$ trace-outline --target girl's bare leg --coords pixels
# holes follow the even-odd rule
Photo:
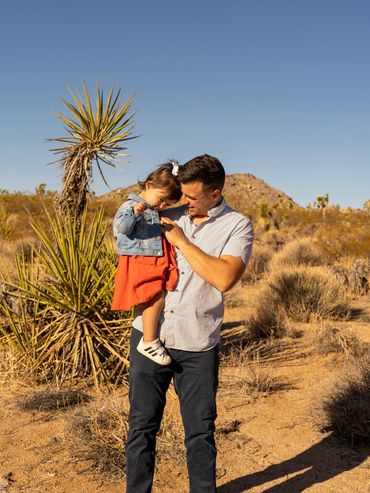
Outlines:
[[[164,293],[162,291],[152,299],[149,303],[145,304],[142,314],[143,337],[138,344],[137,349],[140,353],[146,356],[161,365],[169,365],[172,361],[170,356],[166,351],[166,350],[157,336],[157,328],[159,319],[164,303]]]
[[[153,299],[146,303],[142,312],[143,339],[144,342],[150,342],[154,341],[157,337],[157,329],[160,315],[164,305],[164,292],[162,291],[156,295]]]

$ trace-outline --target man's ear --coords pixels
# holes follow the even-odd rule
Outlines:
[[[215,201],[216,199],[218,200],[221,196],[221,191],[220,189],[217,189],[213,190],[212,195],[212,197]]]

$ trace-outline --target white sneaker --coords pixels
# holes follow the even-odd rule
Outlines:
[[[169,365],[172,361],[171,357],[168,354],[159,339],[156,339],[150,343],[144,343],[143,339],[142,337],[137,347],[137,349],[140,353],[149,358],[155,362],[161,365]]]

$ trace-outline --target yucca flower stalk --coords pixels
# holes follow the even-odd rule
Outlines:
[[[80,218],[86,206],[88,193],[91,187],[93,178],[93,166],[95,162],[105,183],[107,183],[103,174],[102,163],[117,168],[116,159],[130,155],[122,152],[127,149],[121,144],[136,137],[132,135],[134,113],[129,114],[134,97],[132,94],[122,105],[120,98],[120,89],[115,95],[113,85],[105,102],[103,92],[98,83],[96,100],[94,108],[87,86],[83,83],[83,95],[73,93],[69,88],[74,104],[63,99],[64,103],[71,113],[71,117],[58,113],[56,115],[64,124],[69,136],[47,139],[64,145],[51,150],[55,153],[63,156],[56,162],[61,166],[63,173],[63,183],[61,192],[58,199],[58,204],[63,215],[69,215]]]

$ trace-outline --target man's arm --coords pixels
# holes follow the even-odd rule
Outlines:
[[[225,292],[232,288],[238,282],[245,270],[246,266],[241,257],[226,255],[219,257],[215,257],[206,253],[189,241],[179,226],[168,218],[163,217],[161,221],[164,233],[168,241],[180,250],[194,272],[220,291]]]

